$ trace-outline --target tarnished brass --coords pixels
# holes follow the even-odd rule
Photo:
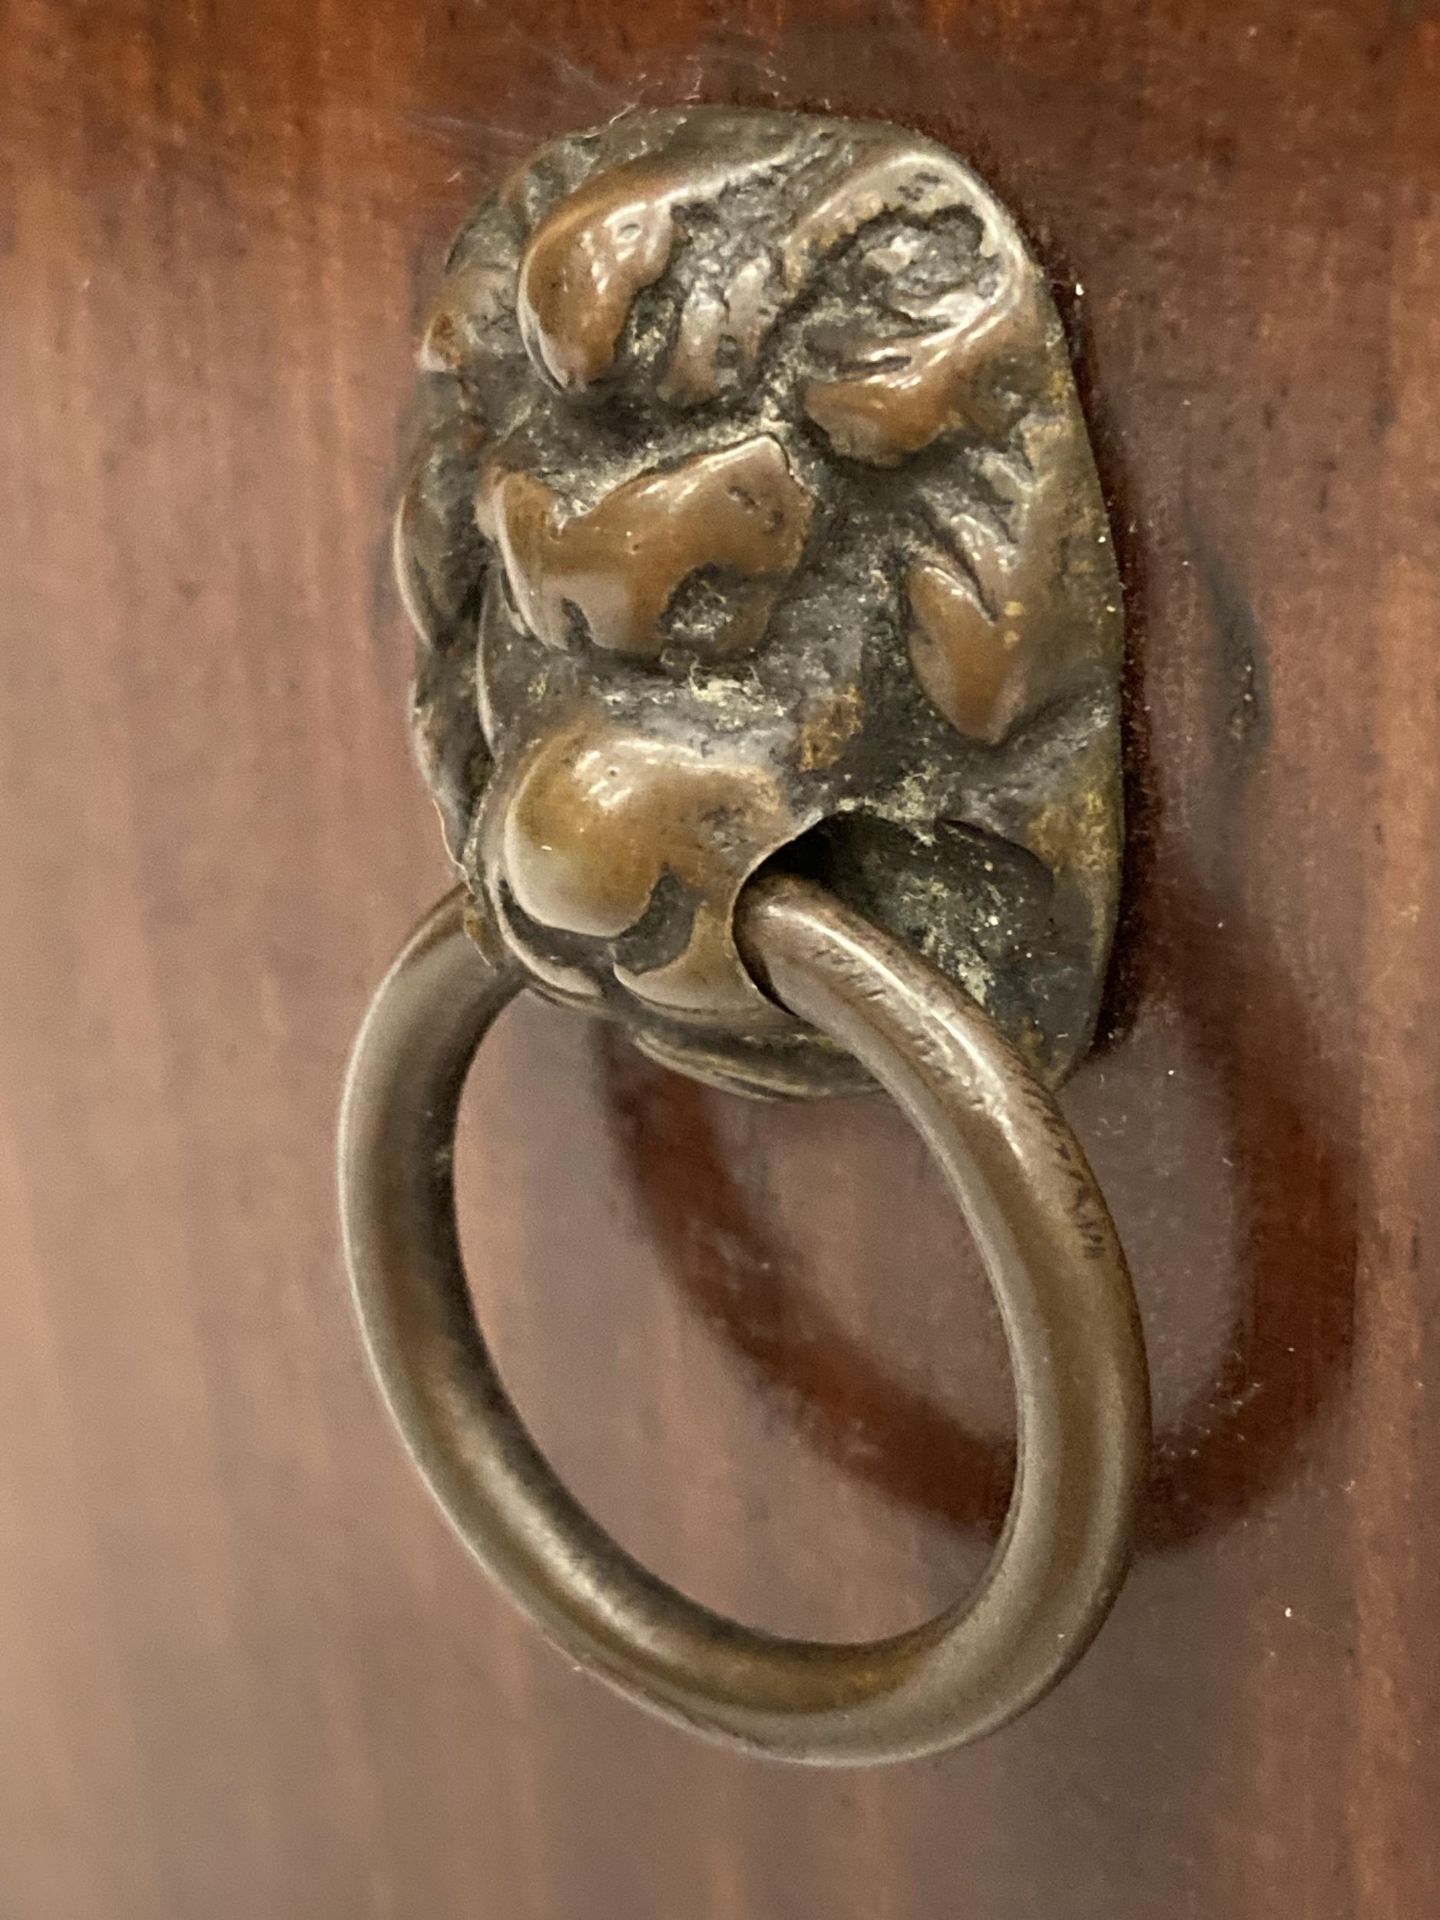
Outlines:
[[[920,958],[806,881],[777,876],[752,882],[741,895],[736,932],[747,965],[789,1011],[854,1056],[898,1102],[926,1140],[976,1238],[999,1304],[1014,1372],[1020,1422],[1012,1511],[988,1572],[974,1592],[920,1628],[852,1646],[777,1638],[716,1616],[643,1569],[581,1509],[543,1458],[507,1395],[477,1324],[461,1260],[453,1197],[454,1130],[465,1073],[488,1028],[528,977],[483,906],[476,912],[458,889],[418,928],[379,990],[352,1056],[341,1127],[341,1207],[345,1249],[368,1347],[394,1418],[436,1499],[481,1564],[565,1652],[624,1693],[681,1725],[782,1758],[832,1764],[888,1761],[935,1752],[994,1731],[1039,1698],[1082,1653],[1105,1616],[1121,1579],[1150,1440],[1146,1363],[1130,1284],[1112,1222],[1083,1154],[1051,1097],[974,1001]]]
[[[438,1500],[480,1561],[560,1645],[611,1683],[674,1720],[778,1756],[839,1764],[928,1754],[997,1728],[1054,1684],[1095,1633],[1119,1585],[1148,1446],[1147,1370],[1129,1280],[1104,1200],[1049,1091],[1091,1037],[1114,922],[1120,833],[1118,758],[1119,588],[1093,463],[1054,305],[1012,222],[973,174],[942,148],[891,127],[787,115],[692,109],[634,115],[548,146],[483,207],[457,241],[425,340],[430,409],[397,519],[397,568],[420,637],[415,736],[464,885],[419,929],[378,992],[353,1056],[342,1121],[341,1200],[346,1252],[369,1348],[395,1419]],[[454,1224],[453,1134],[464,1074],[494,1017],[521,987],[620,1017],[639,1045],[686,1072],[746,1091],[808,1093],[879,1082],[927,1140],[977,1239],[1005,1322],[1020,1412],[1016,1494],[992,1567],[975,1594],[915,1631],[853,1647],[780,1640],[716,1617],[644,1571],[578,1507],[536,1449],[499,1380],[474,1318]]]
[[[1119,585],[1093,462],[1055,307],[1012,221],[970,169],[934,143],[887,125],[694,107],[633,115],[547,146],[478,211],[456,242],[425,337],[427,412],[397,525],[398,570],[421,638],[414,716],[420,750],[460,873],[541,992],[619,1015],[638,1042],[674,1066],[753,1091],[816,1091],[857,1083],[853,1060],[758,992],[734,944],[736,900],[760,868],[810,875],[966,988],[1051,1084],[1089,1044],[1113,929],[1120,834],[1118,761]]]

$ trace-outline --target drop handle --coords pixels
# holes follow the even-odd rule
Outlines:
[[[1122,1577],[1150,1450],[1145,1352],[1125,1262],[1099,1187],[1055,1102],[974,1000],[812,883],[782,879],[758,883],[742,900],[740,942],[760,975],[789,1008],[847,1049],[898,1103],[928,1144],[979,1245],[1001,1313],[1018,1395],[1019,1438],[1015,1493],[1001,1541],[977,1590],[916,1630],[851,1646],[780,1638],[723,1619],[648,1573],[580,1507],[546,1462],[508,1396],[476,1321],[458,1245],[452,1174],[457,1109],[470,1062],[494,1020],[525,982],[492,929],[468,926],[464,892],[453,893],[421,924],[381,986],[356,1044],[344,1101],[340,1157],[344,1245],[367,1348],[387,1403],[422,1477],[481,1566],[565,1653],[633,1699],[683,1726],[782,1758],[832,1764],[897,1760],[962,1744],[1010,1721],[1068,1671],[1104,1620]]]
[[[451,250],[421,347],[426,402],[395,529],[398,578],[420,640],[411,719],[461,885],[417,929],[380,986],[355,1046],[341,1114],[340,1195],[344,1245],[365,1340],[386,1400],[423,1478],[480,1564],[558,1646],[623,1693],[684,1726],[778,1758],[870,1764],[935,1752],[1001,1727],[1055,1684],[1098,1631],[1122,1578],[1150,1449],[1146,1357],[1124,1258],[1100,1188],[1053,1095],[1094,1034],[1114,929],[1120,865],[1121,593],[1091,447],[1046,279],[1004,207],[966,164],[931,140],[883,123],[692,107],[641,113],[550,143],[476,211]],[[884,1089],[925,1139],[976,1241],[1003,1320],[1020,1417],[1016,1482],[1003,1535],[980,1584],[921,1628],[856,1645],[776,1638],[715,1615],[639,1566],[573,1499],[527,1434],[478,1328],[459,1252],[452,1177],[455,1119],[467,1071],[494,1019],[521,989],[613,1021],[665,1066],[734,1091],[796,1097]]]

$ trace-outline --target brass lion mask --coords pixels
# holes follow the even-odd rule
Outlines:
[[[704,1077],[765,1092],[846,1086],[855,1070],[761,994],[741,963],[731,933],[738,890],[767,862],[812,873],[976,994],[1046,1078],[1058,1079],[1090,1040],[1113,922],[1118,858],[1119,585],[1096,475],[1058,318],[1041,275],[1008,215],[969,169],[938,145],[884,125],[768,113],[689,109],[638,114],[547,146],[477,213],[455,244],[423,344],[429,405],[397,524],[399,576],[421,639],[413,718],[421,757],[461,873],[542,992],[618,1013],[648,1051]]]

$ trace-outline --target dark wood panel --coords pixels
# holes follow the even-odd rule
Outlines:
[[[242,1915],[875,1920],[1421,1915],[1440,1901],[1440,1416],[1436,1408],[1440,673],[1440,18],[1420,0],[850,4],[487,5],[9,0],[0,59],[0,493],[6,530],[0,749],[0,1913],[22,1920]],[[915,122],[973,156],[1038,240],[1075,337],[1123,548],[1131,619],[1132,871],[1108,1043],[1068,1094],[1132,1250],[1155,1363],[1161,1447],[1138,1565],[1108,1629],[1071,1681],[1018,1727],[969,1754],[888,1773],[808,1776],[699,1747],[573,1676],[473,1575],[399,1456],[357,1358],[335,1252],[329,1146],[341,1062],[369,982],[446,874],[402,731],[408,644],[385,583],[384,528],[415,308],[464,205],[544,134],[675,97],[818,106]],[[591,1025],[522,1007],[474,1089],[464,1163],[476,1288],[518,1392],[563,1467],[628,1541],[702,1596],[774,1625],[849,1632],[910,1619],[978,1566],[1006,1496],[1008,1391],[972,1261],[914,1143],[883,1105],[769,1113],[669,1081]]]

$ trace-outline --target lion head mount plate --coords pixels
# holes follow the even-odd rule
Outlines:
[[[818,1092],[856,1084],[854,1065],[761,994],[731,937],[737,893],[767,863],[806,871],[966,987],[1052,1083],[1084,1052],[1093,1030],[1114,921],[1119,863],[1120,591],[1103,503],[1060,323],[1043,276],[1010,217],[970,168],[937,144],[886,124],[694,107],[633,115],[546,146],[478,211],[455,243],[423,343],[428,405],[397,524],[399,578],[421,640],[413,713],[420,756],[462,875],[542,993],[620,1015],[639,1044],[672,1066],[752,1092]]]

